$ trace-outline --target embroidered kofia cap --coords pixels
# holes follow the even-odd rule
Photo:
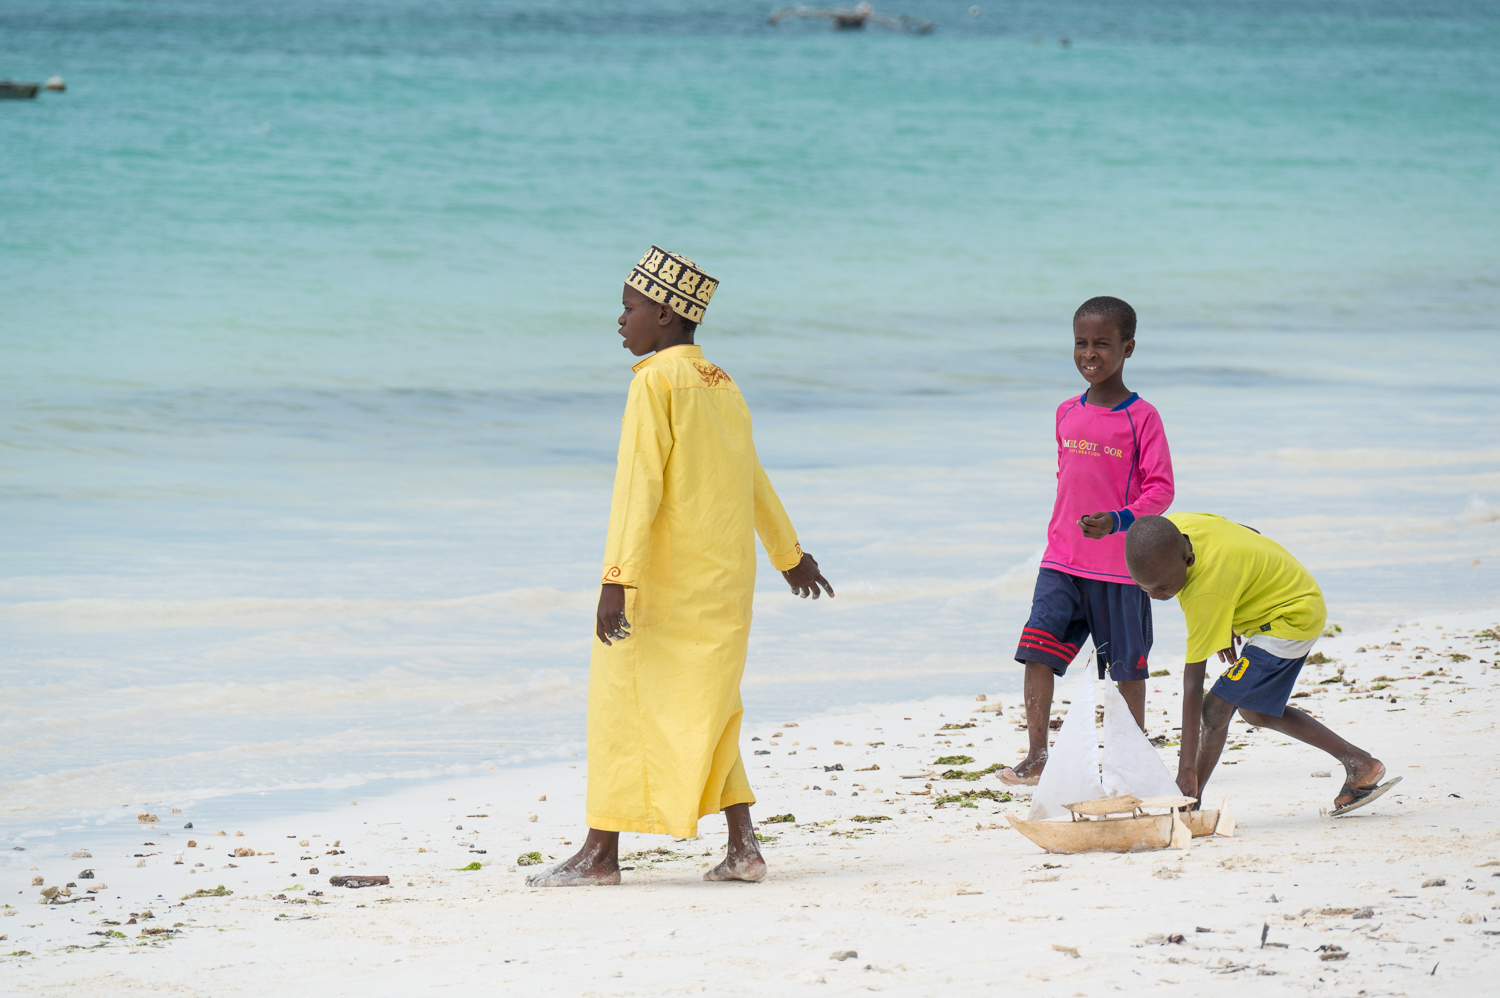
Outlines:
[[[691,259],[671,253],[653,245],[650,250],[632,270],[626,283],[653,300],[668,305],[673,311],[694,323],[701,323],[707,307],[719,282],[703,273]]]

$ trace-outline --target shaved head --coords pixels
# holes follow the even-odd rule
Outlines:
[[[1175,596],[1186,583],[1186,570],[1196,562],[1191,543],[1172,521],[1162,516],[1149,515],[1136,518],[1126,536],[1125,552],[1128,569],[1135,583],[1153,599],[1164,600]]]

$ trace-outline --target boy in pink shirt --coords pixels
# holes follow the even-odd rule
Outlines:
[[[1087,637],[1094,640],[1100,679],[1107,673],[1117,683],[1137,722],[1144,728],[1145,688],[1152,637],[1150,601],[1135,584],[1125,564],[1125,534],[1136,516],[1162,514],[1174,498],[1174,480],[1166,436],[1157,410],[1124,386],[1123,367],[1135,347],[1136,312],[1125,302],[1114,297],[1095,297],[1082,304],[1073,317],[1075,365],[1090,386],[1084,394],[1064,401],[1057,410],[1058,488],[1031,612],[1014,657],[1025,665],[1024,686],[1030,746],[1025,760],[999,775],[1008,784],[1036,785],[1047,760],[1049,725],[1055,678],[1064,674]]]

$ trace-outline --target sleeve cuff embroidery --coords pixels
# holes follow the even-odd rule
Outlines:
[[[777,557],[772,559],[773,567],[782,572],[788,571],[798,566],[802,559],[803,553],[799,543],[795,545],[793,549]]]

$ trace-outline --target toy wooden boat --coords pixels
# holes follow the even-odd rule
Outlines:
[[[1226,807],[1216,811],[1183,811],[1196,800],[1188,797],[1166,797],[1141,799],[1131,795],[1063,805],[1073,814],[1070,821],[1027,821],[1008,814],[1011,824],[1027,838],[1050,853],[1064,854],[1097,851],[1125,853],[1189,847],[1193,837],[1215,834],[1231,835],[1234,827]],[[1146,810],[1167,809],[1166,814],[1146,814]]]

